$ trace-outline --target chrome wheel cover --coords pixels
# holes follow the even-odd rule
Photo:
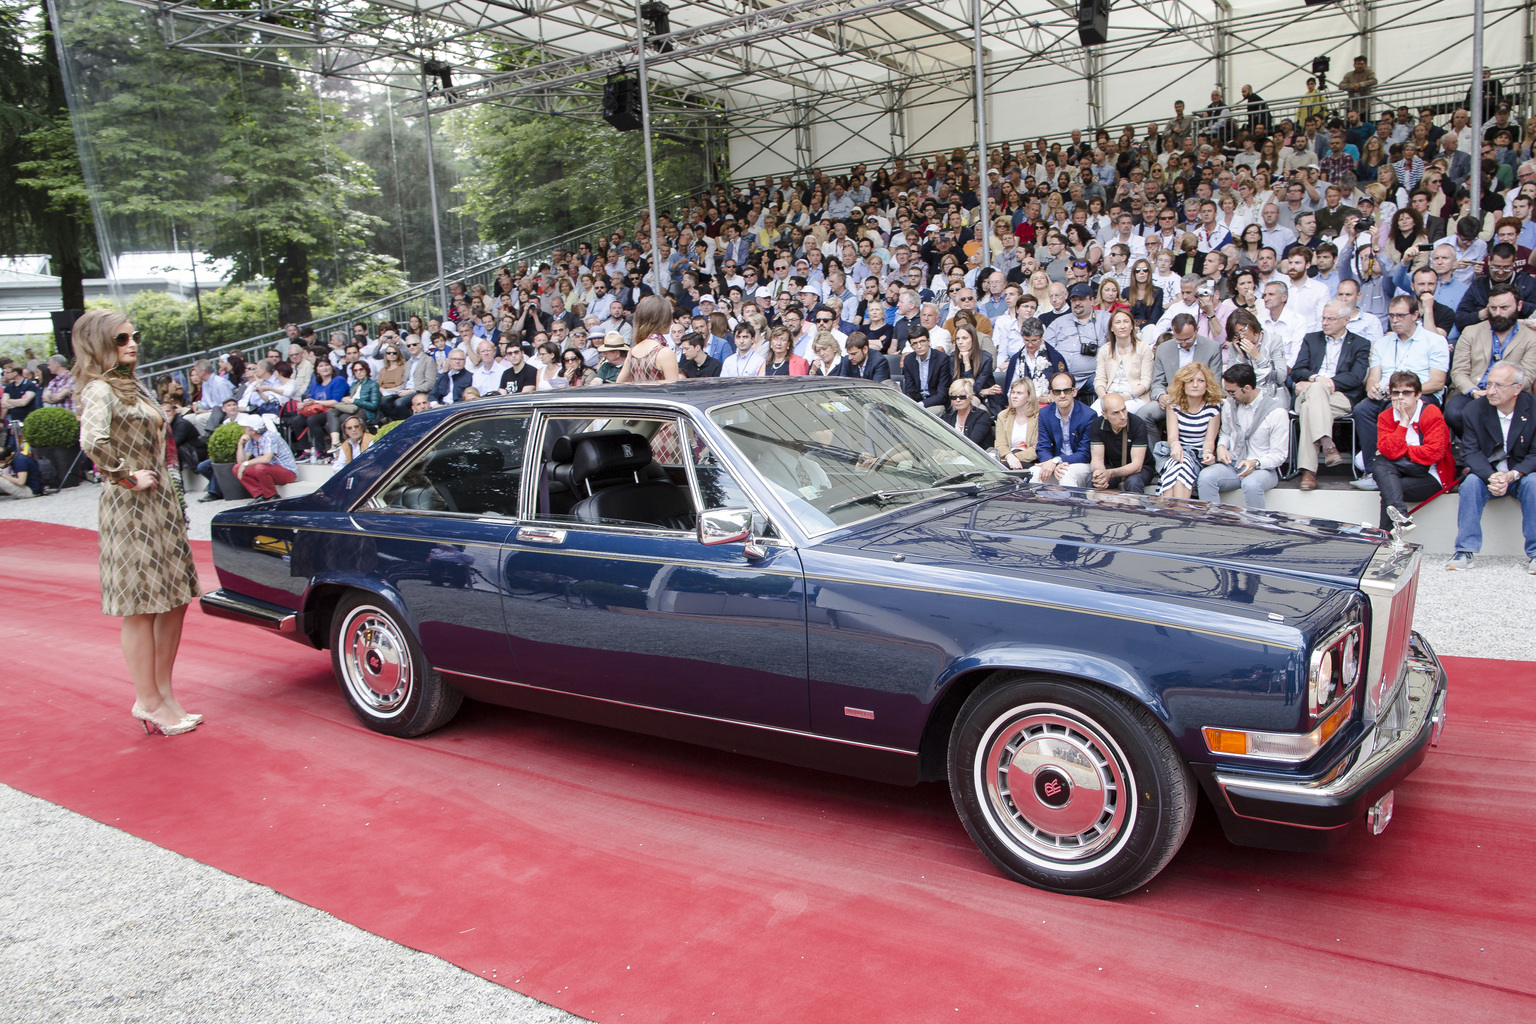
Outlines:
[[[982,812],[990,831],[1022,859],[1048,870],[1076,872],[1091,870],[1114,858],[1128,839],[1138,814],[1135,781],[1126,756],[1105,728],[1081,712],[1058,704],[1041,703],[1012,708],[992,722],[983,734],[974,766],[974,780]]]
[[[344,685],[357,706],[374,717],[387,720],[399,713],[410,697],[414,686],[415,672],[409,645],[393,619],[377,607],[364,605],[351,610],[339,630],[339,662]]]

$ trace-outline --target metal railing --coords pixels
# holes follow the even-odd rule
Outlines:
[[[559,249],[568,251],[581,241],[592,241],[619,228],[631,226],[648,208],[637,207],[537,242],[516,246],[494,257],[472,264],[447,276],[450,281],[462,282],[467,288],[477,284],[489,286],[500,266],[543,260]],[[300,328],[312,327],[319,339],[327,339],[331,331],[340,330],[350,335],[353,322],[389,320],[402,324],[413,314],[428,320],[438,302],[439,284],[435,277],[361,305],[298,324]],[[171,356],[143,364],[138,370],[147,380],[169,374],[186,373],[196,361],[238,353],[251,362],[273,345],[286,341],[286,327],[263,334],[208,349]],[[689,203],[723,184],[716,181],[687,191],[658,198],[658,212],[664,212],[680,203]]]

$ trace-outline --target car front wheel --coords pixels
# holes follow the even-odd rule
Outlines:
[[[1153,878],[1181,848],[1192,822],[1195,804],[1194,779],[1159,721],[1143,707],[1123,696],[1101,688],[1037,676],[1011,675],[979,688],[963,705],[952,731],[949,752],[949,782],[958,813],[977,846],[1006,873],[1027,885],[1064,894],[1108,898],[1127,893]]]
[[[450,721],[462,704],[462,693],[448,684],[428,665],[412,633],[387,606],[370,594],[354,594],[343,600],[333,616],[331,643],[333,666],[339,686],[353,712],[369,729],[399,737],[415,737],[436,729]]]

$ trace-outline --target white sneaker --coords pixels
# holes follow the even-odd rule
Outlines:
[[[1529,574],[1536,575],[1536,558],[1532,558],[1529,563],[1527,570]]]
[[[1454,556],[1447,564],[1446,568],[1450,571],[1461,571],[1473,569],[1474,559],[1474,555],[1469,552],[1456,552]]]

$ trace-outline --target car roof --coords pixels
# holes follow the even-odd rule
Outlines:
[[[498,403],[509,407],[530,404],[565,404],[573,401],[621,404],[658,400],[689,405],[702,410],[729,402],[761,397],[790,388],[817,390],[858,387],[884,387],[861,379],[848,377],[775,376],[770,377],[680,379],[675,382],[592,386],[575,390],[561,389],[511,396],[500,396],[474,401],[473,406],[480,410]]]

